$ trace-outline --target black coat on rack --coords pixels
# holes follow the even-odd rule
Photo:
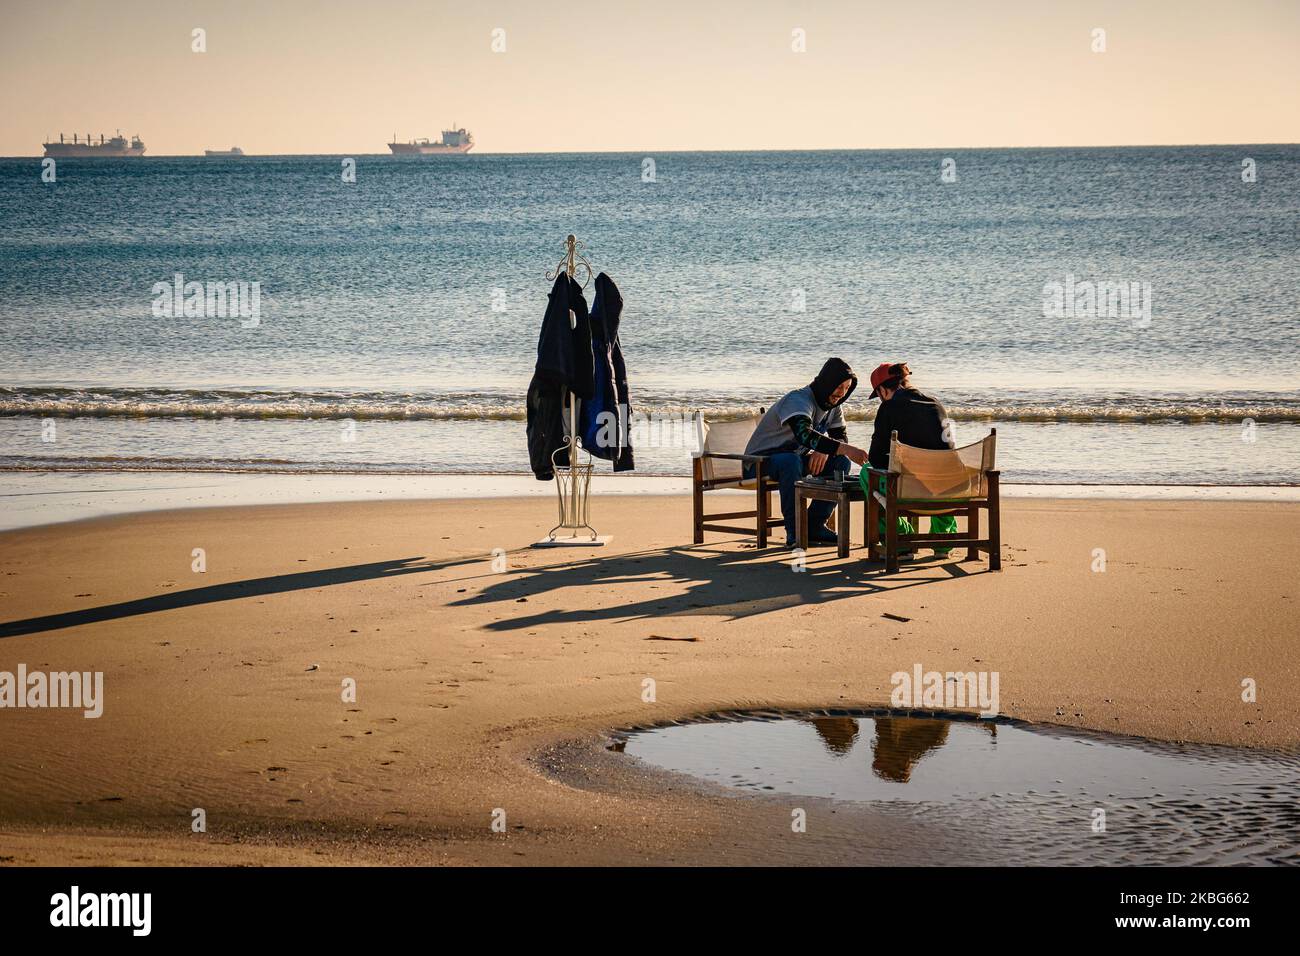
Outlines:
[[[592,399],[582,404],[579,417],[583,447],[594,457],[613,461],[615,473],[635,468],[629,433],[631,409],[626,369],[619,336],[623,299],[614,281],[602,271],[595,279],[595,293],[590,314],[590,322],[595,363],[595,393]],[[618,421],[618,428],[609,428],[608,420]]]
[[[539,480],[551,480],[554,476],[553,453],[567,445],[564,414],[570,391],[581,400],[590,400],[595,394],[594,357],[588,308],[581,285],[569,275],[562,273],[557,277],[549,295],[538,343],[538,357],[534,374],[527,393],[527,436],[531,469]],[[567,463],[567,454],[560,454],[559,464]]]

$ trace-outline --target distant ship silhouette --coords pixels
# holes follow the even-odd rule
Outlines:
[[[64,134],[60,133],[59,143],[48,141],[44,143],[45,157],[136,157],[143,156],[145,152],[145,145],[138,135],[133,136],[129,143],[119,130],[113,138],[107,139],[101,134],[96,144],[88,133],[83,141],[74,132],[72,142],[67,142]]]
[[[396,142],[396,132],[392,141],[388,145],[393,155],[439,155],[467,153],[474,145],[473,135],[463,128],[442,130],[442,141],[435,143],[426,138],[403,143]]]

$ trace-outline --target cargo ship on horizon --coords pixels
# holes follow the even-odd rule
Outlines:
[[[217,150],[211,149],[205,150],[205,157],[243,157],[245,154],[241,148],[236,146],[226,150]]]
[[[442,130],[442,140],[435,143],[426,138],[403,143],[396,142],[396,133],[388,145],[393,155],[446,155],[467,153],[474,145],[473,136],[464,128]]]
[[[88,133],[84,140],[74,133],[72,142],[67,142],[61,132],[59,142],[48,141],[44,143],[45,157],[69,158],[74,157],[106,157],[110,158],[143,156],[145,152],[145,145],[138,135],[133,136],[129,143],[119,130],[113,138],[106,140],[102,133],[97,144]]]

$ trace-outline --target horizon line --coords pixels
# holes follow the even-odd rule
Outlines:
[[[490,150],[474,151],[473,156],[517,156],[670,153],[818,153],[851,152],[925,152],[991,150],[1060,150],[1176,148],[1277,147],[1300,146],[1298,142],[1222,142],[1218,143],[1117,143],[1113,144],[1008,146],[998,145],[963,146],[892,146],[803,148],[781,147],[705,148],[681,147],[627,147],[596,149],[518,150]],[[98,159],[229,158],[234,159],[261,158],[285,158],[327,156],[376,156],[397,158],[395,154],[378,152],[330,152],[260,153],[245,153],[241,156],[208,157],[203,153],[161,153],[150,156],[126,157],[58,157],[65,159]],[[43,154],[16,154],[0,156],[2,160],[46,158]],[[453,157],[416,156],[409,159],[426,160],[432,158],[469,158],[471,153],[460,153]]]

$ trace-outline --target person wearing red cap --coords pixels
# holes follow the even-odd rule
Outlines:
[[[872,388],[871,397],[881,399],[881,404],[876,416],[868,455],[871,468],[888,469],[892,432],[898,432],[899,443],[918,448],[939,450],[953,447],[946,426],[948,419],[944,406],[936,399],[912,387],[910,380],[910,370],[906,363],[882,363],[873,370],[870,377]],[[952,515],[930,516],[930,533],[935,534],[954,534],[957,530],[956,518]],[[914,533],[910,518],[898,516],[898,531],[903,534]],[[872,493],[865,470],[859,477],[866,495]],[[951,548],[935,547],[936,556],[947,557]],[[878,532],[883,539],[885,530],[882,516]],[[878,490],[885,491],[882,480]]]

